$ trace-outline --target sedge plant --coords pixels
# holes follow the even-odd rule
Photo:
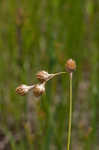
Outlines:
[[[44,71],[39,71],[36,75],[36,77],[39,81],[39,83],[31,85],[27,85],[23,84],[17,87],[16,89],[16,93],[22,96],[23,96],[30,92],[31,91],[32,91],[34,96],[36,97],[40,97],[41,95],[45,93],[45,86],[48,81],[57,76],[68,73],[69,75],[70,80],[69,85],[70,83],[69,98],[69,117],[68,128],[67,143],[67,150],[70,150],[71,133],[72,117],[72,82],[73,72],[74,72],[76,68],[76,64],[74,60],[70,59],[68,61],[67,59],[65,66],[66,72],[61,72],[49,74],[49,73],[43,70]]]

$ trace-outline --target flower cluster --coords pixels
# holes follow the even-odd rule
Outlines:
[[[36,74],[36,78],[41,82],[37,84],[35,84],[30,86],[26,85],[23,84],[17,87],[16,89],[16,93],[22,96],[26,95],[29,91],[32,91],[35,97],[39,97],[40,96],[44,93],[45,93],[45,86],[46,82],[52,78],[53,76],[54,78],[54,74],[49,74],[49,73],[45,71],[41,71]]]
[[[60,72],[52,74],[50,74],[47,72],[43,70],[44,71],[40,71],[36,74],[36,78],[40,81],[39,82],[38,84],[31,85],[31,86],[23,84],[17,87],[16,89],[16,93],[22,96],[26,95],[29,91],[32,91],[35,97],[38,97],[45,93],[45,85],[47,82],[49,80],[58,75],[60,75],[65,73],[67,72]],[[66,71],[70,73],[71,72],[73,72],[76,68],[76,64],[74,60],[70,59],[68,60],[67,61],[65,65],[66,69]]]

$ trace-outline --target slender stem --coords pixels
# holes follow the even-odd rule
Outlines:
[[[69,120],[68,133],[68,139],[67,146],[67,150],[70,150],[70,145],[71,135],[71,131],[72,117],[72,73],[70,73],[70,102],[69,115]]]
[[[46,82],[53,78],[54,77],[58,75],[65,74],[68,72],[57,72],[59,73],[51,74],[51,75],[47,80]]]
[[[57,72],[59,73],[55,73],[54,76],[64,74],[68,73],[66,72]]]

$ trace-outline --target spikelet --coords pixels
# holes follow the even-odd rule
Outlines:
[[[40,96],[44,93],[45,93],[45,81],[44,83],[38,84],[35,85],[33,89],[33,93],[35,97],[39,97]]]
[[[26,95],[34,86],[35,85],[29,86],[28,86],[24,84],[21,85],[16,88],[16,93],[22,96]]]
[[[68,60],[67,60],[65,65],[66,71],[70,73],[75,71],[76,69],[76,64],[74,60],[70,59]]]

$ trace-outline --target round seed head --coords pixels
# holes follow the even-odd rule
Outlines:
[[[75,71],[76,69],[76,62],[74,60],[70,59],[68,60],[67,60],[65,65],[66,71],[70,73]]]
[[[33,89],[33,93],[35,97],[39,97],[40,96],[44,93],[45,93],[45,83],[41,83],[43,84],[36,84]]]
[[[41,82],[47,81],[49,79],[50,75],[48,72],[44,71],[41,71],[36,74],[36,78]]]
[[[16,88],[16,93],[22,96],[23,96],[29,92],[29,90],[31,90],[34,86],[35,85],[29,86],[23,84],[19,86]]]
[[[24,96],[27,92],[28,94],[29,89],[28,86],[27,86],[23,84],[19,86],[16,88],[16,93],[22,95],[20,96]]]

